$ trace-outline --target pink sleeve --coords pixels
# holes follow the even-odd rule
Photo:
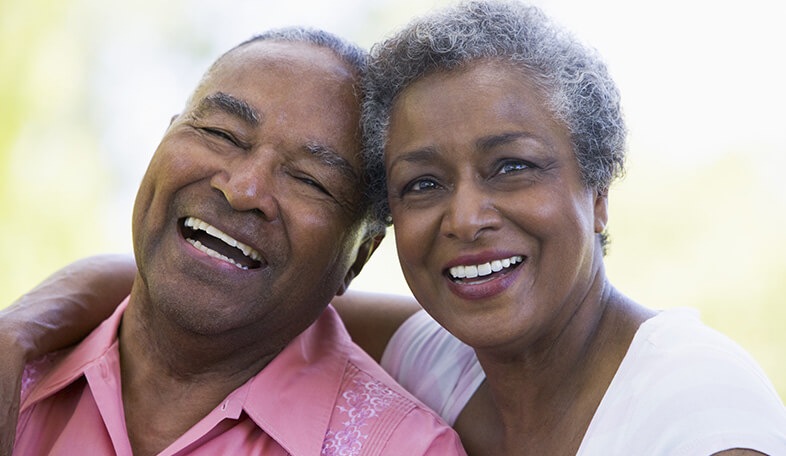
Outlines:
[[[26,365],[21,378],[20,401],[20,413],[17,419],[16,433],[18,434],[26,425],[30,417],[30,408],[24,409],[26,399],[29,397],[35,386],[44,376],[50,370],[54,363],[58,353],[52,353],[44,356]]]
[[[455,431],[435,416],[419,408],[415,408],[403,418],[382,448],[378,453],[371,453],[387,456],[396,456],[407,455],[417,456],[421,455],[440,456],[467,456],[462,446],[459,438]]]
[[[35,385],[51,368],[56,360],[61,354],[60,352],[55,352],[46,355],[34,361],[27,364],[23,372],[21,383],[21,393],[20,404],[23,404],[25,400],[29,395]]]

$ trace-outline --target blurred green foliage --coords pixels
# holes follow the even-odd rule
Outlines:
[[[783,305],[786,289],[786,238],[783,234],[786,223],[786,185],[769,166],[776,162],[780,152],[774,149],[752,148],[748,150],[723,151],[709,161],[696,166],[664,163],[656,154],[641,150],[632,152],[627,177],[611,190],[610,228],[612,241],[607,259],[608,272],[614,284],[622,291],[650,308],[694,307],[700,310],[704,322],[724,333],[747,349],[765,369],[782,397],[786,397],[786,365],[783,361],[786,354],[786,309]]]
[[[131,171],[118,150],[107,150],[100,106],[108,103],[104,96],[146,97],[95,78],[108,67],[117,73],[133,73],[129,80],[143,79],[149,68],[121,55],[109,61],[100,46],[117,24],[106,19],[116,6],[92,0],[0,0],[0,269],[0,307],[7,305],[60,266],[83,256],[108,251],[130,251],[128,213],[140,170]],[[687,306],[700,308],[704,321],[743,345],[764,366],[782,397],[786,397],[786,309],[782,304],[786,295],[786,188],[777,172],[784,167],[783,150],[766,143],[725,149],[702,161],[664,159],[663,152],[632,141],[628,175],[611,190],[611,228],[612,242],[606,265],[613,283],[632,298],[651,308]],[[206,64],[221,51],[246,36],[217,40],[232,25],[227,15],[222,23],[210,11],[197,16],[200,3],[182,0],[165,3],[145,1],[126,6],[122,13],[137,15],[127,35],[134,46],[144,41],[149,47],[169,47],[165,64],[172,69],[173,84],[184,91],[175,95],[180,102]],[[338,30],[366,46],[393,27],[425,9],[410,1],[398,4],[392,15],[393,3],[353,5],[356,17],[341,22],[342,12],[336,13]],[[394,277],[398,270],[391,235],[356,283],[360,288],[405,291],[403,279]],[[158,115],[142,126],[155,138],[166,125],[170,111]],[[143,108],[141,113],[120,112],[130,124],[146,123],[154,110]],[[147,150],[130,152],[143,167],[155,143]],[[261,20],[256,32],[270,25]]]
[[[24,290],[63,263],[92,250],[92,244],[102,237],[95,224],[79,221],[97,219],[102,189],[106,187],[94,140],[84,127],[85,64],[89,47],[82,41],[85,37],[68,29],[69,3],[52,0],[32,0],[23,2],[0,2],[0,224],[2,235],[0,239],[0,302],[6,304]]]

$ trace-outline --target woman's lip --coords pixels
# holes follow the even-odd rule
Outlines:
[[[502,293],[512,286],[512,285],[521,273],[526,265],[526,260],[514,267],[485,276],[459,280],[454,280],[448,272],[444,274],[447,285],[451,292],[462,299],[471,300],[479,300],[491,298]]]
[[[447,262],[444,268],[445,271],[449,271],[451,267],[459,266],[474,265],[489,263],[495,260],[501,260],[505,258],[510,258],[514,256],[526,257],[523,253],[510,251],[490,251],[488,252],[483,252],[475,254],[467,254],[456,257]]]
[[[495,259],[488,262],[476,264],[462,265],[450,267],[445,273],[452,279],[472,279],[478,277],[485,277],[508,270],[523,262],[525,258],[521,255],[515,255],[499,259]]]

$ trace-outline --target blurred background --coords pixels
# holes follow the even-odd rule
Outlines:
[[[762,364],[784,399],[786,391],[786,185],[781,173],[786,169],[786,92],[783,87],[786,67],[786,16],[776,2],[753,0],[743,2],[667,0],[646,3],[617,0],[535,0],[537,4],[604,55],[620,87],[630,131],[628,173],[611,191],[611,248],[606,261],[613,283],[626,294],[651,308],[699,307],[705,322],[737,340]],[[204,70],[222,51],[269,27],[298,24],[321,26],[367,47],[412,17],[448,2],[416,0],[347,0],[227,1],[186,0],[121,2],[114,0],[0,0],[0,309],[60,267],[80,257],[98,253],[131,251],[130,214],[137,186],[171,115],[179,111]],[[396,260],[392,232],[353,287],[407,294]]]

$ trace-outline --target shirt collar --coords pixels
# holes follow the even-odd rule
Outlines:
[[[351,340],[335,310],[329,305],[319,319],[291,342],[279,355],[251,380],[244,410],[254,421],[291,454],[319,454],[341,386],[349,353],[348,346]]]
[[[127,297],[117,308],[113,314],[103,322],[78,345],[62,354],[62,360],[58,353],[56,356],[57,362],[54,367],[50,370],[34,385],[32,390],[21,406],[20,410],[57,392],[84,375],[86,369],[105,355],[108,351],[113,349],[117,341],[118,329],[129,298]]]

